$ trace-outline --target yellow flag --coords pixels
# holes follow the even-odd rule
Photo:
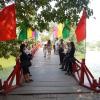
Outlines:
[[[58,25],[58,38],[62,38],[62,35],[63,25],[64,24],[60,23]]]
[[[28,40],[30,38],[32,38],[32,30],[33,29],[29,28],[27,30],[27,36]]]

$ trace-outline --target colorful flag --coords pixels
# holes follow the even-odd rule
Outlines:
[[[62,35],[63,25],[64,24],[60,23],[58,25],[58,38],[62,38]]]
[[[75,31],[77,40],[77,42],[79,42],[85,39],[86,37],[86,11],[84,10],[81,18],[79,22]]]
[[[21,25],[20,29],[22,30],[20,31],[18,39],[24,41],[26,38],[27,40],[27,24],[25,20]]]
[[[71,25],[70,20],[66,19],[65,24],[64,22],[64,27],[62,32],[63,38],[64,39],[68,38],[70,34],[70,23]]]
[[[58,36],[58,30],[57,26],[54,26],[53,29],[54,38],[57,38]]]
[[[30,38],[32,38],[32,30],[33,29],[29,28],[27,30],[27,36],[28,40]]]
[[[15,8],[15,4],[11,4],[13,5],[10,5],[4,8],[0,11],[0,41],[3,41],[15,39],[17,37],[16,32],[16,21]]]
[[[32,32],[32,37],[35,38],[35,31]]]

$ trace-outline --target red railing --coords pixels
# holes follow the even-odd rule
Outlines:
[[[94,78],[92,74],[86,66],[85,63],[85,59],[82,60],[82,62],[80,62],[76,59],[75,58],[75,63],[73,65],[73,73],[76,79],[79,83],[81,85],[95,91],[96,92],[100,92],[100,79],[99,77],[99,81],[98,81]]]
[[[36,46],[32,48],[32,55],[33,57],[35,53],[40,46],[41,48],[41,44],[40,44],[36,45]]]
[[[86,66],[85,64],[85,60],[83,58],[82,62],[80,62],[76,59],[75,58],[75,63],[73,63],[73,74],[76,79],[80,85],[81,85],[95,91],[96,92],[100,92],[100,77],[98,83],[97,81],[93,76],[89,70]],[[12,90],[21,85],[22,83],[21,84],[22,75],[22,71],[21,71],[19,59],[17,59],[16,62],[16,67],[15,65],[14,69],[7,79],[8,80],[4,81],[4,83],[2,87],[3,93],[7,93]],[[32,54],[34,57],[34,55],[36,51],[40,46],[40,44],[36,45],[32,50]]]
[[[13,70],[11,74],[9,76],[5,82],[4,80],[3,89],[4,91],[2,92],[6,93],[17,87],[17,86],[21,84],[20,81],[22,75],[22,71],[21,71],[19,59],[16,60],[16,65]]]
[[[19,58],[17,58],[16,63],[16,65],[15,65],[13,70],[9,76],[8,77],[6,81],[4,81],[2,88],[2,93],[7,93],[11,91],[22,84],[22,76],[23,78],[22,70],[21,70]],[[32,55],[34,55],[37,50],[38,49],[40,45],[39,44],[35,46],[32,50]]]

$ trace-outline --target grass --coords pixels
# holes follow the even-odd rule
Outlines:
[[[12,56],[11,55],[9,59],[1,58],[0,59],[0,77],[3,81],[7,79],[7,78],[10,74],[13,69],[14,65],[16,64],[15,59],[16,58]]]

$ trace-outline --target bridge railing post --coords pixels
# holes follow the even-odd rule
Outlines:
[[[95,79],[94,78],[93,83],[91,87],[95,92],[96,90],[97,84],[97,80]]]
[[[20,68],[20,64],[19,59],[16,59],[16,85],[20,85],[20,76],[21,78],[20,73],[21,69]]]
[[[2,90],[2,80],[0,78],[0,90]]]
[[[85,66],[85,59],[82,59],[81,68],[80,76],[80,80],[79,84],[82,85],[84,84],[84,78]]]

